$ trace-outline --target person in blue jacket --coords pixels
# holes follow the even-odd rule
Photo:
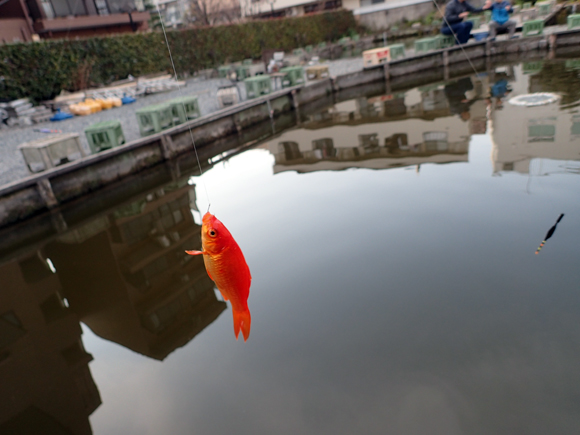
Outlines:
[[[481,13],[484,9],[488,9],[490,7],[476,8],[471,5],[465,0],[450,0],[446,6],[441,33],[445,35],[455,35],[457,45],[458,44],[464,44],[469,40],[473,23],[470,21],[462,21],[471,13]]]
[[[498,32],[508,32],[510,38],[513,38],[516,28],[516,22],[509,19],[509,16],[513,11],[511,4],[505,0],[496,0],[494,1],[488,0],[484,6],[484,9],[490,9],[492,13],[489,25],[489,39],[494,40]]]

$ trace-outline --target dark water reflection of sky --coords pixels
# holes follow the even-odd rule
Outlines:
[[[215,166],[201,177],[194,177],[198,210],[207,210],[207,189],[213,213],[228,226],[243,250],[253,276],[249,304],[253,321],[249,342],[235,342],[230,307],[185,345],[169,353],[162,362],[101,338],[83,324],[82,342],[94,359],[88,366],[103,402],[89,417],[94,434],[321,434],[571,434],[580,432],[580,371],[580,298],[578,177],[571,168],[578,167],[580,140],[575,144],[569,125],[560,128],[560,119],[574,117],[573,111],[548,108],[522,115],[503,101],[503,109],[475,94],[468,122],[449,112],[433,120],[423,119],[331,126],[315,121]],[[417,149],[426,163],[396,168],[385,154],[369,161],[360,158],[346,170],[311,170],[316,152],[310,148],[311,141],[331,134],[336,148],[350,137],[377,131],[381,148],[386,138],[407,128],[408,145],[418,144],[410,136],[439,128],[457,148],[456,154]],[[509,81],[513,94],[527,92],[532,81],[516,66]],[[567,214],[539,256],[533,253],[561,212]],[[281,142],[298,142],[302,160],[288,161]],[[86,306],[86,324],[100,325],[100,335],[115,334]],[[404,95],[406,106],[418,108],[422,91],[413,90]],[[533,126],[556,122],[554,142],[545,138],[551,129],[538,130]],[[359,102],[336,107],[329,112],[337,120],[348,107],[361,107]],[[65,286],[84,282],[71,267]],[[51,247],[55,263],[61,255],[63,247]],[[388,169],[366,169],[378,162]]]

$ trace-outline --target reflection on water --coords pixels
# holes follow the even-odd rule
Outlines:
[[[258,221],[260,242],[248,243],[255,283],[256,298],[256,340],[245,347],[257,360],[233,350],[230,342],[198,347],[215,365],[231,369],[190,373],[190,358],[172,366],[167,400],[184,404],[179,431],[167,429],[167,433],[232,433],[291,433],[276,426],[282,420],[292,433],[385,433],[473,433],[515,433],[497,427],[527,429],[534,426],[518,419],[517,401],[529,396],[540,401],[542,383],[527,387],[522,369],[531,358],[549,367],[566,356],[554,377],[574,378],[567,365],[575,350],[541,335],[541,322],[531,312],[545,306],[538,287],[526,295],[516,284],[521,281],[530,289],[527,275],[496,275],[495,250],[499,239],[485,240],[495,235],[512,239],[485,221],[497,215],[484,213],[498,204],[482,200],[490,190],[466,176],[484,167],[485,177],[513,172],[529,174],[534,159],[547,160],[541,174],[580,172],[580,117],[575,108],[580,81],[573,61],[498,67],[483,74],[384,95],[364,95],[330,104],[316,113],[303,113],[298,126],[269,138],[260,145],[272,155],[273,177],[248,169],[232,181],[248,188],[227,202],[244,203],[272,188],[262,220],[242,206],[230,214],[230,219]],[[98,409],[122,422],[126,409],[110,410],[89,369],[93,357],[84,347],[80,321],[97,336],[146,357],[137,360],[180,361],[179,355],[193,348],[189,342],[220,317],[227,305],[218,298],[200,257],[187,256],[184,250],[201,249],[197,199],[188,171],[177,171],[171,183],[162,183],[69,228],[61,221],[74,213],[51,215],[59,232],[11,252],[1,261],[0,322],[0,433],[92,434],[89,416]],[[325,225],[290,217],[282,198],[292,204],[292,188],[305,181],[305,192],[317,188],[317,173],[284,180],[284,175],[356,168],[380,170],[428,165],[433,187],[403,178],[406,171],[382,171],[394,186],[388,198],[402,213],[375,212],[377,198],[367,193],[367,171],[340,173],[332,182],[361,199],[368,227],[381,242],[352,254],[335,256],[360,240],[344,234],[336,202],[313,206]],[[539,91],[561,93],[560,103],[534,107],[510,106],[509,97]],[[562,285],[555,287],[554,306],[571,323],[574,299]],[[492,169],[473,156],[473,135],[490,144]],[[550,262],[550,255],[532,256],[539,238],[553,219],[534,228],[531,256]],[[457,255],[449,264],[441,261],[438,251],[442,241]],[[474,251],[484,251],[484,257],[472,256],[462,242],[481,233]],[[573,231],[564,220],[550,248]],[[567,422],[554,426],[578,429],[578,420],[561,409]],[[274,416],[269,423],[258,417],[258,403]],[[138,433],[130,424],[121,423],[117,433]],[[200,390],[179,387],[192,376]],[[139,391],[122,391],[129,401],[138,400]],[[470,209],[478,210],[455,222],[454,215]],[[398,234],[379,228],[386,218]],[[554,323],[555,311],[536,314]],[[420,220],[428,206],[434,222]],[[457,193],[469,182],[474,195]],[[96,363],[111,357],[93,351]],[[551,330],[553,340],[563,339],[560,330]],[[209,411],[228,409],[219,419]],[[326,394],[323,401],[314,392],[324,387]],[[533,375],[545,374],[536,366],[528,369]],[[555,417],[549,408],[541,424]],[[558,171],[547,172],[550,163],[558,165]],[[497,422],[481,417],[497,413]],[[521,328],[508,323],[515,315]],[[248,163],[253,153],[238,156]],[[249,185],[244,176],[259,180]],[[363,424],[352,415],[366,416]],[[105,378],[100,387],[112,388]],[[218,169],[227,176],[227,164]],[[547,354],[537,346],[548,344]],[[386,384],[389,394],[377,389]],[[437,282],[438,272],[447,280]]]
[[[0,416],[0,433],[91,433],[87,417],[102,403],[88,366],[93,357],[84,350],[79,321],[85,323],[97,335],[151,358],[162,360],[177,348],[185,345],[218,317],[226,308],[225,302],[217,300],[212,282],[206,274],[203,259],[185,254],[185,249],[202,249],[199,237],[201,227],[194,222],[191,211],[196,210],[194,189],[184,177],[181,182],[163,186],[105,215],[90,221],[50,242],[38,251],[2,267],[2,275],[7,284],[0,294],[0,359],[5,360],[0,368],[2,395],[12,390],[20,393],[11,397],[11,406],[2,408]],[[61,425],[67,427],[71,432],[52,430]],[[60,400],[54,401],[54,391],[58,391]]]
[[[383,169],[427,163],[467,162],[470,135],[476,133],[481,134],[486,132],[486,104],[484,98],[485,83],[475,78],[466,77],[452,82],[421,87],[404,93],[360,98],[337,104],[309,117],[300,130],[283,133],[278,140],[269,144],[269,150],[275,157],[274,173],[290,170],[308,172],[320,170],[337,170],[354,167],[373,169]]]

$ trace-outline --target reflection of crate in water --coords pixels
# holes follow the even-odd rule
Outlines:
[[[56,239],[60,242],[68,244],[79,244],[98,234],[107,230],[110,226],[110,222],[108,216],[104,216],[95,219],[60,236]]]
[[[105,121],[91,125],[85,131],[86,136],[92,153],[97,153],[103,150],[113,148],[125,143],[125,140],[120,121],[111,120],[113,121]]]
[[[246,88],[246,94],[248,99],[252,99],[263,95],[271,93],[271,79],[269,75],[259,75],[254,77],[246,78],[244,81]]]
[[[523,62],[522,66],[522,70],[524,74],[533,74],[537,73],[541,71],[543,67],[543,61],[538,61],[534,62]]]
[[[170,105],[166,103],[144,107],[136,112],[141,136],[146,136],[151,134],[158,133],[173,126],[173,118],[172,109]]]
[[[81,146],[78,133],[67,133],[65,134],[58,134],[24,143],[19,145],[18,148],[21,152],[30,172],[35,173],[47,170],[55,167],[84,157],[87,154]]]
[[[528,120],[528,143],[543,142],[554,142],[555,140],[556,126],[555,128],[556,117],[549,117],[545,118],[532,119]]]
[[[173,99],[167,102],[171,105],[173,120],[173,124],[176,125],[184,123],[189,120],[197,118],[200,116],[200,111],[197,97],[193,96],[186,96]]]

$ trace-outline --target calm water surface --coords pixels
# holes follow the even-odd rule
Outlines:
[[[209,171],[145,193],[136,199],[1,266],[0,324],[0,433],[114,434],[580,434],[580,318],[579,219],[580,125],[578,76],[573,63],[558,63],[496,68],[496,72],[423,87],[399,94],[362,97],[331,106],[265,143],[213,166]],[[211,211],[228,226],[242,248],[253,275],[249,304],[253,320],[248,343],[234,339],[231,310],[214,291],[200,258],[186,256],[182,250],[199,248],[199,210],[205,211],[211,201]],[[557,103],[530,108],[509,105],[509,97],[536,91],[556,91],[562,96]],[[533,253],[561,212],[566,215],[539,255]]]

